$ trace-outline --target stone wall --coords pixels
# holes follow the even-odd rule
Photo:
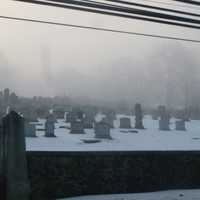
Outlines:
[[[29,175],[31,181],[32,195],[32,199],[37,200],[53,199],[74,196],[96,194],[127,193],[136,192],[146,192],[159,190],[187,188],[200,188],[200,152],[157,152],[152,152],[27,152]]]

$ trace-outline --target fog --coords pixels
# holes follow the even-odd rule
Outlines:
[[[200,50],[200,45],[192,43],[125,35],[114,33],[103,32],[84,30],[54,26],[23,22],[18,22],[1,19],[0,48],[0,89],[8,87],[15,91],[18,95],[25,96],[47,96],[64,95],[72,97],[85,97],[96,100],[105,100],[115,102],[121,101],[128,102],[140,102],[146,105],[166,104],[170,106],[192,104],[198,104],[200,100],[199,90],[200,86],[200,60],[199,56]],[[34,6],[21,3],[7,3],[4,1],[3,6],[0,10],[3,14],[11,16],[30,17],[70,22],[77,24],[92,25],[96,27],[111,27],[116,29],[148,32],[176,36],[185,38],[200,39],[199,31],[160,25],[153,25],[150,23],[119,19],[91,14],[85,14],[63,10],[59,11],[54,8],[46,8],[42,7],[38,9]]]

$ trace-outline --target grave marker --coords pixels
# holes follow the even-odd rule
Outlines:
[[[120,128],[125,129],[130,129],[131,127],[131,122],[130,118],[126,117],[122,117],[124,118],[120,118]]]
[[[82,121],[78,120],[71,123],[71,129],[70,133],[73,134],[85,134],[84,129],[84,125]]]
[[[95,123],[95,137],[101,139],[112,139],[110,135],[110,125],[106,123],[101,121],[102,122]]]

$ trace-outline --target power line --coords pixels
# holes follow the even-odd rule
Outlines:
[[[162,1],[150,0],[139,0],[141,1],[155,3],[166,5],[171,6],[180,7],[181,9],[181,7],[185,8],[189,8],[197,10],[199,10],[197,7],[185,5],[180,4],[176,4],[168,2],[162,2],[164,1],[160,2]]]
[[[158,18],[166,20],[171,20],[181,22],[192,23],[196,24],[200,24],[200,20],[178,16],[171,15],[162,13],[154,12],[151,11],[138,9],[134,8],[118,6],[110,4],[102,3],[100,4],[96,1],[78,0],[48,0],[49,2],[60,3],[64,3],[64,5],[71,4],[71,5],[87,7],[97,9],[113,11],[131,14],[142,15],[142,16]],[[26,0],[24,1],[35,2],[35,1],[42,2],[46,2],[46,0]]]
[[[105,1],[118,3],[122,4],[126,4],[128,5],[141,7],[145,8],[158,10],[162,11],[175,13],[187,15],[191,16],[200,17],[200,14],[199,14],[188,12],[177,10],[164,8],[156,6],[144,5],[144,4],[132,2],[119,0],[105,0]]]
[[[180,23],[178,22],[164,20],[153,18],[148,18],[152,16],[145,17],[137,15],[143,15],[139,9],[136,13],[136,15],[131,15],[119,13],[106,11],[104,10],[94,9],[95,7],[95,5],[93,5],[93,8],[81,7],[75,5],[58,4],[54,3],[37,1],[33,0],[16,0],[19,1],[36,4],[41,5],[43,5],[57,7],[69,9],[77,10],[81,11],[90,12],[98,14],[102,14],[107,15],[133,19],[146,21],[151,22],[159,23],[163,24],[179,26],[184,27],[198,29],[200,29],[200,26],[188,24],[181,21]],[[186,18],[188,22],[192,20],[194,24],[194,22],[199,23],[200,21],[198,20],[197,20]],[[175,19],[174,20],[178,17],[175,16],[171,16]],[[158,15],[160,14],[158,13],[157,13]],[[71,2],[73,1],[68,1]],[[98,8],[97,6],[96,8]],[[115,11],[117,11],[116,9]],[[144,12],[143,10],[142,12]]]
[[[196,6],[200,6],[200,2],[195,1],[191,0],[172,0],[174,1],[183,3],[187,4],[191,4]]]
[[[7,16],[0,16],[0,19],[13,20],[18,21],[22,21],[27,22],[44,24],[51,25],[61,26],[75,28],[91,30],[95,31],[99,31],[115,33],[132,35],[139,36],[155,38],[165,39],[170,40],[183,41],[187,42],[200,43],[200,40],[196,40],[183,38],[167,36],[153,34],[149,34],[136,32],[124,31],[112,29],[102,28],[95,27],[89,26],[77,25],[73,24],[61,23],[56,22],[39,20],[24,18],[13,17]]]

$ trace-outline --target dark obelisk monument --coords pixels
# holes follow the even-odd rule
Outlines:
[[[3,128],[2,132],[3,144],[3,160],[1,160],[1,165],[3,166],[5,182],[4,184],[5,188],[5,200],[28,200],[30,192],[30,187],[28,179],[27,170],[26,154],[25,145],[24,120],[24,119],[15,112],[11,111],[10,113],[6,115],[3,119],[2,128]]]
[[[144,129],[143,122],[143,115],[141,106],[138,102],[135,106],[135,128],[138,129]]]

